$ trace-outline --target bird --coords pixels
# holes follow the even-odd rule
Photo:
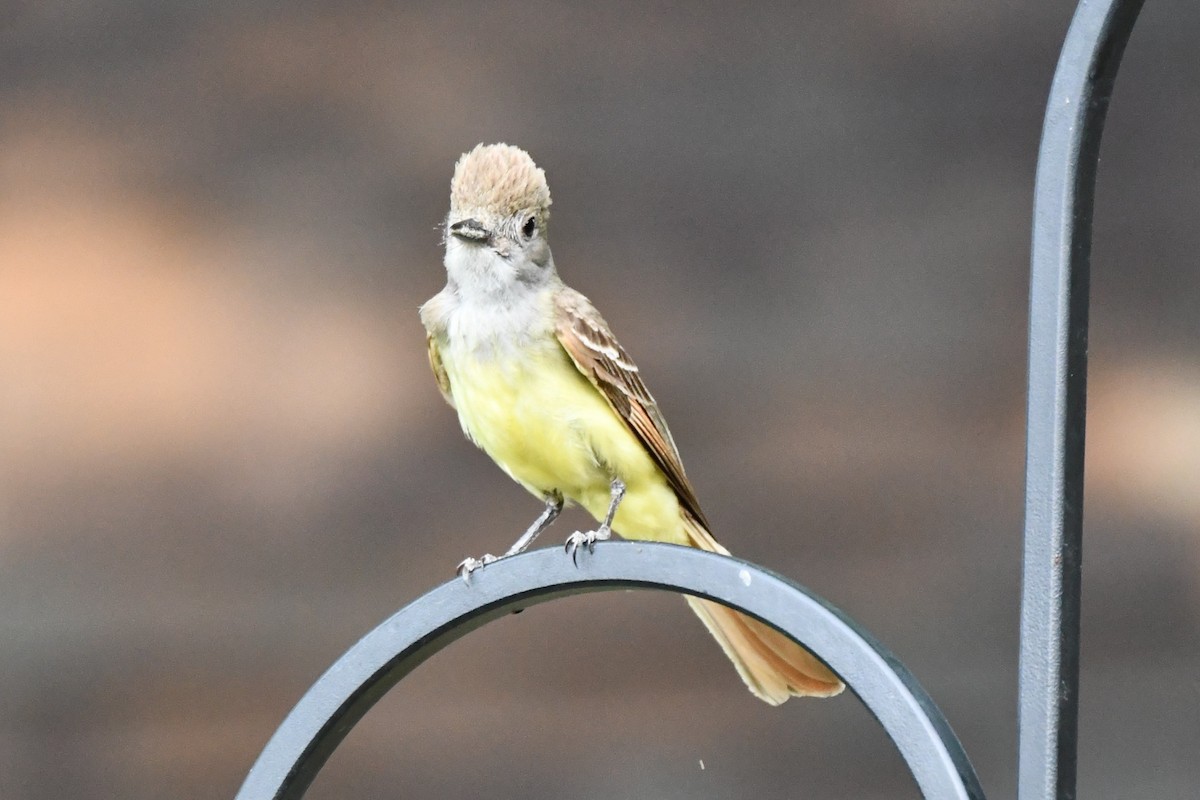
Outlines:
[[[614,533],[626,539],[666,542],[729,555],[712,533],[661,410],[643,381],[640,370],[587,297],[566,285],[557,273],[548,239],[551,199],[545,173],[522,148],[505,144],[480,144],[458,158],[451,181],[450,209],[442,227],[446,286],[420,307],[432,370],[444,398],[456,411],[464,434],[512,478],[544,503],[544,510],[503,556],[521,553],[553,522],[567,502],[580,505],[600,523],[596,530],[571,534],[564,545],[573,559]],[[794,696],[830,697],[843,691],[843,682],[812,653],[765,623],[720,604],[691,596],[684,597],[723,650],[752,694],[774,706]],[[498,559],[490,554],[462,561],[457,572],[469,584],[472,574]]]

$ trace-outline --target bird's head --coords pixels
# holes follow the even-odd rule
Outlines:
[[[544,173],[526,152],[517,147],[504,144],[480,145],[458,159],[451,185],[451,208],[445,224],[446,266],[451,278],[460,284],[469,282],[480,287],[507,288],[516,283],[536,285],[548,280],[554,271],[546,235],[551,199]]]

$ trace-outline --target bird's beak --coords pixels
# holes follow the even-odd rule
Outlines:
[[[488,242],[491,238],[492,234],[484,225],[474,218],[469,218],[452,223],[449,227],[449,232],[461,240],[472,242]]]

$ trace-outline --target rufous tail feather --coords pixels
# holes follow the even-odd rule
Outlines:
[[[760,621],[715,602],[687,596],[687,602],[721,646],[752,693],[771,705],[780,705],[792,696],[831,697],[843,691],[845,685],[816,657],[785,635]],[[687,512],[683,512],[684,527],[692,545],[706,551],[729,555],[729,551],[719,544],[707,529]]]

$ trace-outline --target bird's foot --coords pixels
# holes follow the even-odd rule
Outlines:
[[[580,550],[586,548],[589,553],[594,552],[595,542],[610,539],[612,530],[606,525],[602,525],[597,530],[584,532],[576,531],[567,538],[565,545],[565,551],[571,556],[574,563],[578,566],[577,556]]]
[[[456,572],[466,584],[470,585],[470,577],[472,573],[481,568],[498,560],[497,557],[491,554],[486,554],[479,558],[469,557],[463,560],[456,568]]]

